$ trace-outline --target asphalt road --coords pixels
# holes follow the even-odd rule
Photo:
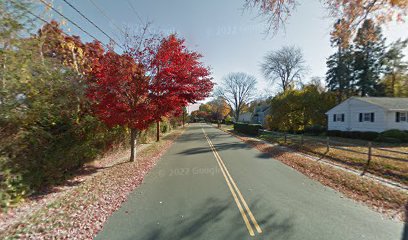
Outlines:
[[[255,150],[230,135],[208,125],[193,123],[160,160],[157,165],[146,177],[144,183],[133,192],[119,210],[111,216],[96,239],[223,239],[274,239],[324,240],[337,239],[404,240],[404,227],[402,223],[385,219],[379,214],[362,205],[344,197],[339,193],[308,178],[278,161],[274,160]]]

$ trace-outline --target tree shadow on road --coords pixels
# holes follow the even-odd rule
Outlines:
[[[215,229],[220,231],[215,231],[212,233],[220,235],[212,235],[210,239],[246,239],[250,237],[240,214],[233,201],[224,201],[214,198],[208,198],[185,219],[179,218],[172,221],[173,225],[159,225],[156,223],[147,224],[144,228],[150,230],[143,236],[138,235],[137,238],[149,240],[158,239],[198,239],[208,237],[208,233]],[[276,212],[265,213],[263,209],[262,218],[256,218],[264,233],[260,235],[258,233],[254,239],[266,237],[263,234],[273,233],[273,239],[289,239],[293,232],[293,223],[289,217],[282,220],[276,220]],[[255,209],[259,201],[255,201],[248,208]],[[231,212],[231,209],[237,213],[233,215],[226,214],[227,210]],[[135,235],[127,239],[135,239]]]
[[[265,159],[276,158],[281,156],[285,153],[286,153],[285,151],[281,149],[281,147],[276,145],[270,146],[265,146],[260,149],[255,146],[257,145],[252,145],[256,148],[261,152],[256,156],[259,158]]]
[[[224,150],[230,150],[247,149],[251,149],[249,148],[251,147],[244,143],[222,143],[218,144],[214,144],[215,149],[220,152],[221,152]],[[190,148],[184,151],[180,152],[179,153],[179,154],[188,155],[192,155],[205,153],[212,152],[210,146],[206,146],[202,147]]]
[[[203,134],[198,134],[195,132],[190,132],[192,133],[185,132],[184,134],[180,136],[177,140],[177,142],[188,142],[197,141],[201,141],[205,140],[205,138]]]
[[[198,135],[197,132],[186,132],[176,140],[178,141],[176,142],[184,142],[201,141],[205,140],[205,135],[200,132]],[[211,140],[223,138],[231,138],[231,135],[228,134],[223,132],[206,132],[207,135]]]

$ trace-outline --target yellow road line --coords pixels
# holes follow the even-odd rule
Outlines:
[[[241,214],[247,228],[250,235],[251,236],[255,236],[254,232],[250,223],[240,202],[239,201],[237,196],[231,185],[231,184],[221,164],[219,161],[214,148],[212,144],[206,134],[204,130],[205,129],[202,129],[206,139],[210,146],[211,150],[212,150],[214,155],[226,181],[229,188],[232,194],[236,204]]]
[[[217,151],[215,151],[219,158],[226,171],[226,172],[230,179],[232,183],[245,208],[256,229],[259,232],[257,233],[262,233],[262,231],[255,218],[253,214],[249,208],[241,193],[236,184],[234,180],[230,174],[224,163],[219,155]]]
[[[202,130],[214,154],[220,167],[223,172],[225,179],[224,169],[228,179],[226,178],[227,183],[231,182],[241,201],[246,211],[250,218],[258,233],[262,233],[262,231],[253,214],[249,208],[248,205],[242,195],[234,180],[229,172],[222,159],[216,150],[215,146],[212,143],[205,132],[205,131],[202,127]],[[232,194],[236,196],[235,192]]]

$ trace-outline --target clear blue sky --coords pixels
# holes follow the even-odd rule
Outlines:
[[[326,12],[319,0],[303,1],[290,18],[285,30],[280,31],[276,36],[267,36],[263,34],[265,26],[261,19],[256,18],[256,12],[243,12],[242,7],[244,0],[208,0],[204,1],[184,0],[130,0],[143,21],[153,21],[153,27],[166,32],[177,32],[180,36],[185,38],[189,47],[200,52],[204,55],[203,61],[212,68],[214,80],[218,82],[225,74],[235,71],[246,72],[258,77],[260,93],[265,91],[274,92],[273,88],[264,80],[259,67],[264,55],[269,51],[277,49],[285,45],[296,45],[302,49],[310,72],[305,76],[304,81],[308,81],[313,76],[324,77],[326,70],[326,59],[333,51],[329,42],[329,35],[333,20],[326,17]],[[93,0],[116,24],[122,27],[138,28],[141,22],[129,5],[126,0]],[[88,0],[68,0],[104,30],[113,36],[121,34]],[[54,6],[94,35],[104,42],[108,42],[106,37],[75,12],[61,0],[54,0]],[[408,24],[384,26],[384,34],[390,41],[408,37]],[[85,41],[90,41],[87,37],[75,27],[68,23],[64,29],[70,28],[71,33],[81,36]],[[53,17],[60,20],[61,18],[49,10],[45,16],[49,19]]]

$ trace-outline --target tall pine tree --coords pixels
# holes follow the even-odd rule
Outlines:
[[[355,48],[354,57],[355,59],[354,64],[354,68],[356,80],[356,84],[358,91],[361,96],[372,96],[381,95],[379,80],[380,80],[380,76],[383,70],[383,60],[385,49],[384,43],[385,41],[381,33],[381,27],[375,26],[373,20],[367,19],[358,31],[354,40]]]
[[[408,39],[403,41],[399,40],[391,44],[391,45],[385,54],[384,60],[385,70],[385,75],[382,81],[385,87],[385,92],[386,96],[395,97],[399,97],[408,96],[408,63],[405,59],[404,49],[408,46]]]
[[[334,26],[334,28],[331,34],[331,46],[336,48],[338,50],[329,57],[326,63],[328,68],[326,75],[326,80],[328,88],[332,91],[336,93],[337,98],[337,102],[340,102],[354,94],[354,85],[353,62],[353,57],[352,46],[349,45],[348,40],[339,36],[347,36],[350,34],[349,30],[345,30],[344,28],[340,28],[341,24],[343,20],[339,20]],[[340,31],[349,31],[344,33],[339,34]]]

